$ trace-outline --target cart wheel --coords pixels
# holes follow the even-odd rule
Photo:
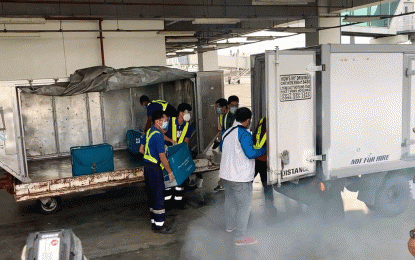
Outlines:
[[[196,175],[198,174],[192,174],[188,179],[187,178],[183,184],[186,190],[195,190],[200,185],[198,185],[200,181],[198,176]]]
[[[59,209],[61,205],[61,201],[60,197],[53,197],[49,198],[45,198],[38,200],[39,208],[42,214],[52,214],[56,213]]]

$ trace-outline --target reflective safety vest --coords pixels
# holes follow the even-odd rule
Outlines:
[[[264,118],[261,118],[260,123],[259,121],[259,126],[257,130],[256,139],[256,144],[254,146],[255,149],[261,149],[264,145],[266,141],[266,132],[263,136],[261,140],[262,126],[262,125]]]
[[[177,140],[177,132],[176,117],[173,117],[172,120],[172,139],[178,143],[176,144],[180,144],[183,143],[184,140],[188,130],[189,122],[186,122],[186,124],[184,128],[178,141]]]
[[[227,121],[228,113],[227,113],[224,118],[225,118],[223,123],[223,116],[221,113],[220,118],[220,123],[222,130],[228,130],[223,128],[227,127],[226,126]]]
[[[150,103],[156,103],[161,105],[164,112],[165,112],[167,107],[169,103],[163,100],[154,100]]]
[[[159,131],[155,130],[152,132],[151,133],[151,129],[149,129],[146,134],[146,142],[144,156],[143,158],[155,164],[160,164],[161,169],[162,169],[163,171],[164,167],[161,163],[157,161],[157,159],[152,156],[149,150],[149,144],[151,137],[155,134],[161,134]]]

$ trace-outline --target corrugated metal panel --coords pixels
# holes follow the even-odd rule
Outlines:
[[[89,144],[88,135],[87,115],[86,104],[86,95],[84,94],[82,95],[73,96],[65,97],[55,97],[56,111],[56,115],[58,130],[59,144],[60,152],[65,153],[70,152],[70,148],[74,146],[83,146]]]
[[[25,142],[28,156],[34,156],[54,154],[58,152],[55,143],[55,134],[53,122],[52,101],[52,97],[28,94],[21,93],[21,101],[23,122],[25,137]]]
[[[130,92],[129,88],[124,90],[102,93],[103,97],[104,109],[105,123],[106,139],[106,143],[111,144],[114,148],[121,147],[126,147],[125,134],[127,130],[132,128],[132,124],[131,119],[132,117],[130,96]]]

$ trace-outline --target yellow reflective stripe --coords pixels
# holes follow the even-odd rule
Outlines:
[[[173,117],[172,120],[172,139],[175,141],[177,141],[177,132],[176,121],[176,117]]]
[[[187,133],[188,129],[189,122],[186,122],[186,124],[183,130],[179,139],[178,144],[183,143],[185,137]]]
[[[259,146],[261,149],[264,145],[266,141],[266,135],[268,134],[265,133],[259,145]]]
[[[223,121],[223,116],[221,113],[220,118],[220,124],[223,129],[223,124],[222,119]]]
[[[153,163],[158,164],[159,162],[152,156],[151,155],[149,149],[149,142],[151,138],[154,134],[159,133],[158,131],[154,131],[150,134],[151,129],[149,129],[146,134],[146,139],[145,152],[143,158]],[[161,163],[160,165],[160,166],[163,171],[164,167]]]
[[[263,147],[266,141],[266,132],[264,135],[261,140],[262,125],[263,119],[263,118],[261,118],[257,132],[256,137],[256,144],[254,146],[255,149],[259,149]]]
[[[172,125],[173,123],[172,130],[172,137],[174,141],[177,141],[177,130],[176,119],[174,116],[172,119]],[[181,144],[183,142],[188,130],[189,122],[186,122],[186,124],[182,132],[178,142],[176,143]]]
[[[224,125],[225,129],[226,127],[227,123],[226,125],[227,121],[228,113],[225,115],[225,120]]]
[[[153,100],[152,103],[157,103],[161,105],[162,105],[163,112],[164,111],[165,111],[168,105],[168,102],[167,102],[163,100]]]

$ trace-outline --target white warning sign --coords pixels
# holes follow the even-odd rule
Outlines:
[[[280,102],[291,101],[309,99],[311,99],[311,74],[293,74],[289,75],[280,75]]]

